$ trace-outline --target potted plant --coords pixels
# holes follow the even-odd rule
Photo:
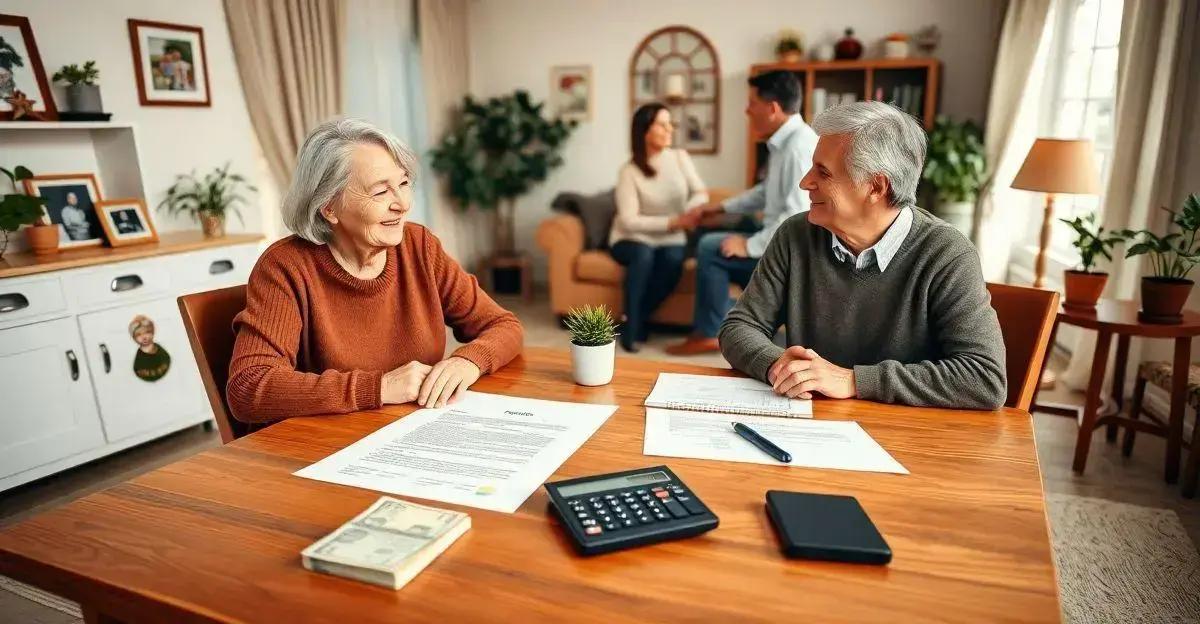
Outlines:
[[[775,47],[775,51],[777,58],[780,62],[791,63],[797,63],[802,61],[803,57],[803,44],[801,36],[795,30],[784,30],[780,34]]]
[[[75,64],[65,65],[53,75],[53,82],[64,82],[68,84],[66,91],[69,109],[74,112],[83,112],[98,113],[103,111],[99,88],[95,83],[99,73],[95,61],[86,61],[82,68]]]
[[[1058,219],[1073,229],[1077,235],[1072,245],[1080,252],[1080,270],[1065,270],[1064,284],[1066,292],[1064,306],[1083,309],[1094,308],[1106,284],[1108,273],[1091,271],[1098,255],[1112,261],[1110,251],[1114,245],[1126,239],[1120,232],[1111,232],[1106,235],[1103,226],[1096,227],[1096,215],[1092,213],[1084,217],[1077,217],[1072,220]]]
[[[9,180],[14,192],[0,196],[0,259],[7,250],[11,234],[24,226],[29,226],[26,230],[27,241],[35,254],[54,253],[58,247],[58,227],[49,223],[42,207],[46,202],[44,198],[25,195],[18,191],[18,183],[33,176],[32,172],[24,166],[18,166],[11,170],[1,167],[0,170]]]
[[[1195,282],[1186,278],[1195,265],[1200,262],[1200,243],[1196,239],[1200,223],[1200,196],[1191,193],[1184,201],[1181,212],[1162,207],[1172,216],[1167,229],[1173,224],[1180,230],[1161,237],[1147,230],[1124,230],[1119,234],[1137,242],[1128,247],[1125,258],[1145,254],[1149,254],[1153,275],[1142,277],[1141,290],[1142,308],[1141,317],[1145,322],[1169,324],[1178,323],[1182,320],[1181,311]]]
[[[229,172],[230,164],[228,163],[198,179],[195,172],[178,175],[175,182],[168,190],[164,199],[158,206],[159,210],[165,210],[172,215],[187,215],[200,222],[205,236],[211,238],[225,236],[225,224],[228,213],[232,212],[242,221],[238,205],[249,205],[242,193],[244,189],[253,192],[257,190],[240,175]]]
[[[595,306],[583,305],[569,310],[564,320],[565,325],[571,335],[571,355],[574,381],[578,384],[586,386],[598,386],[608,384],[613,377],[615,354],[616,323],[606,305]]]
[[[939,116],[929,136],[927,158],[922,178],[930,183],[936,191],[937,203],[935,214],[969,236],[975,203],[979,190],[986,180],[987,167],[982,134],[978,126],[971,121],[956,122],[946,116]]]

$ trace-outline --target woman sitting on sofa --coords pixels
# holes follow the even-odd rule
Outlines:
[[[624,307],[626,319],[620,337],[621,346],[628,352],[637,352],[636,343],[647,340],[649,318],[675,288],[682,273],[687,230],[695,228],[697,218],[684,214],[691,208],[708,202],[708,194],[686,150],[670,148],[674,131],[670,112],[664,104],[653,103],[642,106],[634,113],[631,126],[632,160],[621,167],[615,192],[616,212],[609,239],[612,257],[626,268],[624,283]]]

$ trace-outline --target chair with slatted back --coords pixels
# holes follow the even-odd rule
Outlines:
[[[189,339],[223,442],[227,443],[248,433],[247,425],[231,417],[225,397],[225,391],[235,336],[232,327],[233,318],[246,307],[246,289],[245,284],[226,288],[182,296],[178,298],[178,304]]]
[[[1005,406],[1028,411],[1039,383],[1043,361],[1048,355],[1050,337],[1059,307],[1059,296],[1057,292],[1027,287],[988,283],[987,287],[1000,324],[1006,351],[1006,370],[1008,382],[1008,395]]]

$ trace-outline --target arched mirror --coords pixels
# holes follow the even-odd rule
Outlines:
[[[720,74],[716,51],[706,37],[694,29],[684,26],[668,26],[652,33],[644,39],[634,52],[630,66],[630,114],[640,105],[656,101],[669,105],[676,128],[675,146],[684,148],[694,154],[715,154],[719,147],[720,97]]]

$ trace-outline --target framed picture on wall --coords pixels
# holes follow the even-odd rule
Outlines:
[[[205,48],[202,28],[198,27],[141,20],[129,19],[128,25],[140,103],[144,106],[211,106]]]
[[[591,66],[556,66],[551,68],[551,83],[550,98],[552,115],[567,121],[586,121],[591,119],[593,91]]]
[[[158,236],[144,202],[138,198],[129,198],[95,202],[95,208],[99,221],[109,242],[113,247],[158,241]]]
[[[47,199],[43,209],[50,222],[59,227],[59,248],[62,249],[103,245],[105,237],[94,205],[102,199],[96,177],[90,173],[39,175],[24,181],[26,193]]]
[[[12,120],[14,108],[10,99],[23,97],[33,101],[30,110],[45,120],[57,120],[57,113],[52,94],[28,19],[24,17],[0,14],[0,120]]]

